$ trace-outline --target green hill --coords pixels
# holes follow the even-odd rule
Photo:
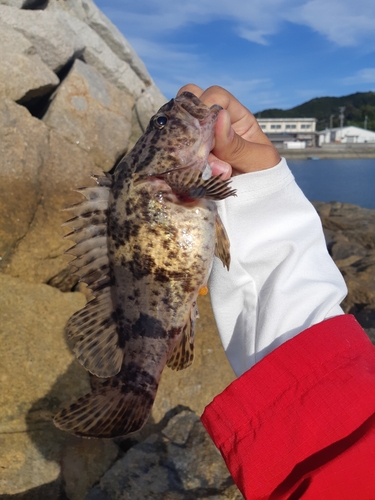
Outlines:
[[[317,120],[317,130],[322,130],[330,125],[330,116],[334,115],[332,122],[333,127],[339,127],[339,107],[345,106],[344,117],[344,125],[354,125],[363,128],[366,114],[368,118],[367,129],[375,131],[375,92],[359,92],[350,95],[339,97],[325,97],[315,98],[300,105],[288,110],[276,109],[268,109],[254,114],[258,118],[290,118],[315,117]]]

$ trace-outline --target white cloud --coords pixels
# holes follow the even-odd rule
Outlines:
[[[172,2],[168,0],[138,0],[125,8],[115,0],[98,0],[98,4],[109,17],[119,25],[123,25],[128,37],[141,35],[147,39],[153,39],[161,34],[176,31],[191,24],[203,24],[222,19],[228,23],[228,29],[234,29],[239,36],[252,42],[264,45],[270,43],[269,37],[279,32],[285,21],[307,26],[339,46],[355,46],[365,41],[375,41],[375,0],[252,0],[248,1],[238,0],[193,0],[182,2]]]
[[[355,75],[349,77],[343,78],[342,83],[350,85],[355,85],[368,83],[370,84],[374,84],[375,82],[375,68],[365,68],[363,69],[358,71]]]
[[[237,31],[240,37],[245,39],[251,42],[254,42],[263,45],[269,45],[269,42],[266,37],[269,33],[266,32],[261,30],[251,30],[241,27]]]
[[[291,10],[284,17],[292,22],[308,26],[339,46],[355,46],[367,40],[375,41],[375,4],[374,0],[310,0],[301,5]]]

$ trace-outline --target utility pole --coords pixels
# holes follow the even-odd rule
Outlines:
[[[369,116],[365,115],[364,124],[364,129],[368,130],[367,129],[368,117]]]
[[[330,117],[330,122],[329,120],[330,125],[330,129],[334,128],[333,127],[333,119],[335,115],[333,114],[331,114]]]
[[[339,116],[340,124],[340,142],[342,139],[342,131],[344,120],[344,112],[346,108],[345,106],[341,106],[343,107],[339,107],[339,112],[340,112]]]
[[[340,128],[343,128],[344,116],[344,112],[346,108],[345,106],[341,106],[343,107],[339,107],[339,112],[340,112],[339,116],[340,122]]]

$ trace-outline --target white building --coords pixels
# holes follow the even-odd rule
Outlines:
[[[319,146],[328,143],[375,143],[375,132],[364,129],[359,127],[353,126],[348,126],[340,128],[325,129],[324,131],[318,132],[319,138]]]
[[[316,124],[317,120],[314,118],[258,118],[257,120],[261,128],[275,145],[280,148],[299,149],[309,146],[315,146]]]
[[[258,118],[257,120],[260,126],[264,132],[268,134],[273,133],[307,133],[315,132],[316,128],[316,124],[317,120],[314,118]]]

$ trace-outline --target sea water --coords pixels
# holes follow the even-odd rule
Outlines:
[[[333,201],[355,204],[365,208],[375,208],[375,158],[373,159],[333,159],[311,160],[288,160],[288,164],[298,184],[310,201],[322,201],[326,202]]]

